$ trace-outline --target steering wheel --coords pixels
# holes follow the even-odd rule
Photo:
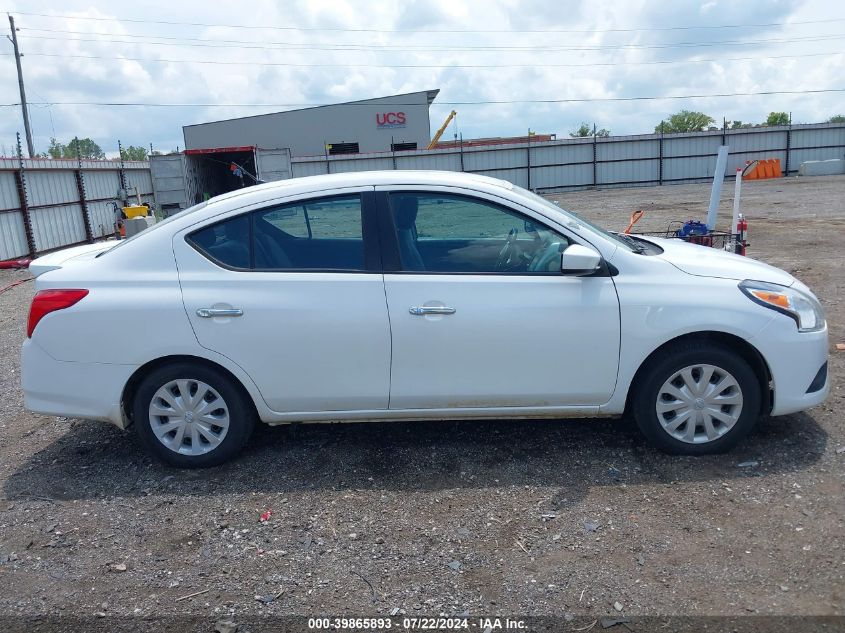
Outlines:
[[[497,260],[495,269],[498,271],[508,271],[517,269],[524,264],[524,252],[517,242],[517,237],[518,229],[512,228],[509,232],[504,245],[500,251]]]

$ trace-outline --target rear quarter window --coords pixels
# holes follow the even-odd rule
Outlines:
[[[249,215],[241,215],[209,226],[193,233],[188,237],[188,241],[208,257],[228,267],[247,269],[251,267],[250,256],[250,238]]]

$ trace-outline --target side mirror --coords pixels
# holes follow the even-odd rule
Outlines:
[[[561,258],[561,272],[566,275],[571,275],[575,276],[592,274],[600,266],[602,259],[601,255],[591,248],[578,244],[572,244],[563,251]]]

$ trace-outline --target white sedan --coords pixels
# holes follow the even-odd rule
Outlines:
[[[22,378],[26,406],[37,413],[108,421],[124,429],[133,424],[144,446],[174,466],[209,466],[230,459],[245,445],[257,420],[272,424],[328,421],[586,417],[632,415],[647,438],[662,450],[693,455],[724,451],[743,439],[761,415],[786,415],[821,403],[829,393],[827,328],[820,304],[807,287],[784,271],[744,257],[676,240],[629,237],[607,232],[528,191],[496,179],[448,172],[393,171],[328,175],[275,182],[228,193],[178,214],[127,240],[63,251],[37,259],[31,269],[38,276],[23,349]]]

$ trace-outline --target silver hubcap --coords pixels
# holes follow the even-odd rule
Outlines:
[[[160,442],[169,449],[180,454],[196,456],[213,451],[225,439],[229,426],[229,413],[227,405],[219,393],[209,385],[201,381],[190,379],[177,379],[167,383],[157,390],[151,401],[149,409],[149,417],[152,430]]]
[[[701,364],[686,367],[673,374],[659,390],[656,405],[656,412],[663,429],[677,440],[688,443],[707,443],[722,437],[735,425],[741,414],[743,402],[742,392],[736,379],[726,371],[713,365]]]

